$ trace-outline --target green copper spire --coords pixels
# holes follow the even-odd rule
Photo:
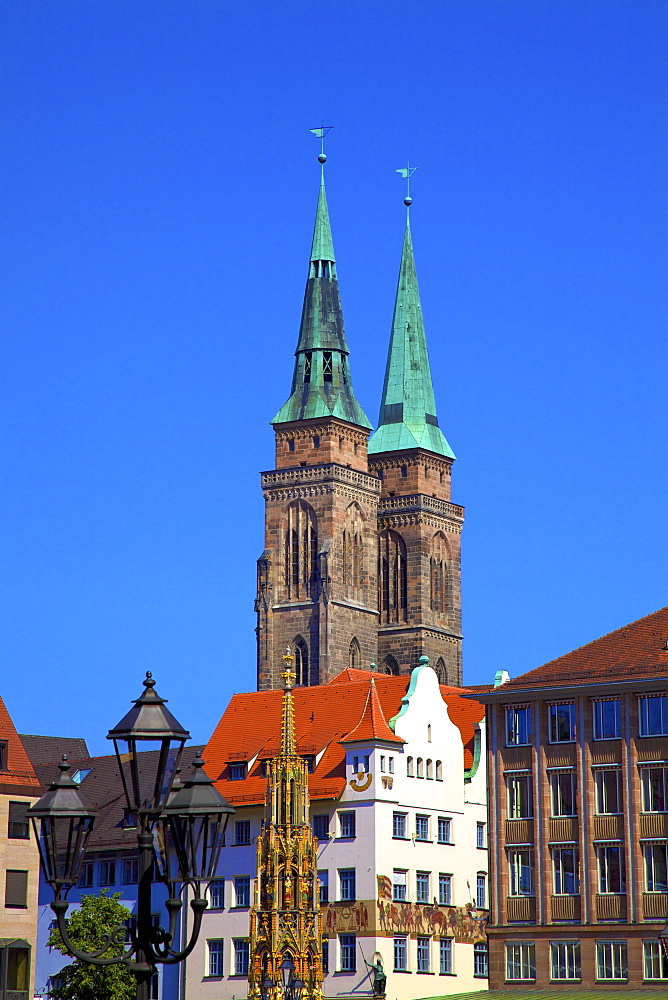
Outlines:
[[[345,335],[323,173],[320,185],[308,276],[305,294],[290,397],[270,423],[274,424],[333,416],[359,426],[370,428],[371,425],[355,397],[348,367],[348,349]],[[324,165],[324,153],[318,158]]]
[[[393,320],[379,419],[378,429],[369,438],[368,454],[419,448],[450,458],[455,457],[438,424],[411,237],[410,224],[407,218]],[[410,205],[411,198],[407,195],[406,204]]]

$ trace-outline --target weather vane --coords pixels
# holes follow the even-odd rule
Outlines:
[[[321,152],[318,157],[318,160],[323,166],[326,161],[326,155],[324,151],[324,137],[332,130],[333,126],[324,126],[324,123],[320,128],[315,128],[308,130],[321,140]]]
[[[406,195],[404,199],[404,203],[408,209],[412,203],[412,199],[410,195],[410,178],[414,172],[419,168],[415,167],[411,167],[408,163],[406,168],[397,168],[396,172],[397,172],[405,179],[407,184]]]

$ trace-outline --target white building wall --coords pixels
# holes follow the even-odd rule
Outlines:
[[[324,931],[328,940],[329,972],[325,980],[326,997],[371,991],[363,956],[370,962],[380,953],[387,976],[387,996],[393,1000],[404,1000],[487,989],[487,979],[474,975],[474,940],[481,926],[467,916],[476,899],[478,873],[488,874],[485,826],[485,847],[477,848],[477,824],[487,822],[484,774],[484,729],[482,733],[481,765],[470,781],[465,783],[462,735],[450,718],[433,669],[420,666],[414,672],[394,729],[406,744],[347,744],[346,787],[338,801],[313,801],[311,815],[329,814],[329,838],[319,842],[319,869],[329,874],[329,906],[323,907]],[[200,940],[187,965],[187,1000],[229,1000],[246,996],[246,980],[235,977],[233,939],[248,936],[249,910],[234,908],[233,885],[235,876],[255,873],[255,844],[264,810],[255,807],[241,810],[231,820],[227,843],[234,844],[234,821],[250,819],[253,847],[227,846],[222,853],[220,874],[225,880],[225,910],[205,912]],[[406,871],[406,902],[379,897],[378,876],[392,880],[394,869]],[[208,977],[208,942],[223,939],[223,976]],[[340,871],[355,868],[356,900],[350,904],[340,899]],[[341,970],[341,936],[355,937],[356,968],[353,972]],[[440,974],[440,938],[453,938],[452,973]],[[452,906],[439,905],[439,874],[452,875]],[[406,938],[407,970],[394,970],[394,940]],[[340,813],[355,812],[355,838],[341,838]],[[417,903],[417,872],[429,873],[429,903]],[[429,971],[418,971],[418,938],[428,938]],[[406,838],[393,837],[393,814],[406,815]],[[450,819],[450,843],[438,843],[439,819]],[[428,817],[427,840],[419,840],[415,817]],[[363,765],[368,754],[370,767],[361,774],[354,764]],[[413,760],[413,777],[408,773],[408,758]],[[436,761],[441,762],[440,779],[436,779]],[[422,777],[418,777],[418,759],[422,760]],[[427,777],[427,761],[431,761],[431,777]]]

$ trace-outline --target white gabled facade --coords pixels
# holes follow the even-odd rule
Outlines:
[[[487,819],[484,768],[484,722],[479,722],[473,764],[466,773],[461,730],[452,720],[435,672],[426,665],[414,670],[397,714],[389,723],[403,743],[386,739],[342,740],[345,756],[345,789],[336,799],[312,798],[311,815],[318,840],[326,969],[325,996],[332,997],[371,990],[364,959],[371,963],[380,954],[387,977],[386,996],[399,1000],[487,989],[484,927],[487,903]],[[255,871],[255,843],[265,809],[257,805],[245,807],[237,800],[220,866],[221,889],[213,902],[223,906],[205,911],[200,941],[185,965],[186,1000],[218,1000],[245,997],[244,944],[247,940]]]

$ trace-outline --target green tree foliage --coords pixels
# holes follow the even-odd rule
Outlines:
[[[51,996],[60,1000],[133,1000],[136,996],[136,980],[123,963],[104,967],[91,965],[75,959],[72,963],[64,967],[59,974],[62,981],[61,987],[52,991]],[[120,893],[109,896],[107,890],[102,890],[100,896],[84,895],[79,909],[75,911],[67,921],[68,934],[75,948],[87,952],[95,952],[103,946],[105,937],[125,922],[131,915],[130,911],[119,902]],[[57,927],[51,931],[48,945],[64,954],[68,954]],[[114,944],[103,957],[112,957],[120,955],[124,949],[121,944]]]

